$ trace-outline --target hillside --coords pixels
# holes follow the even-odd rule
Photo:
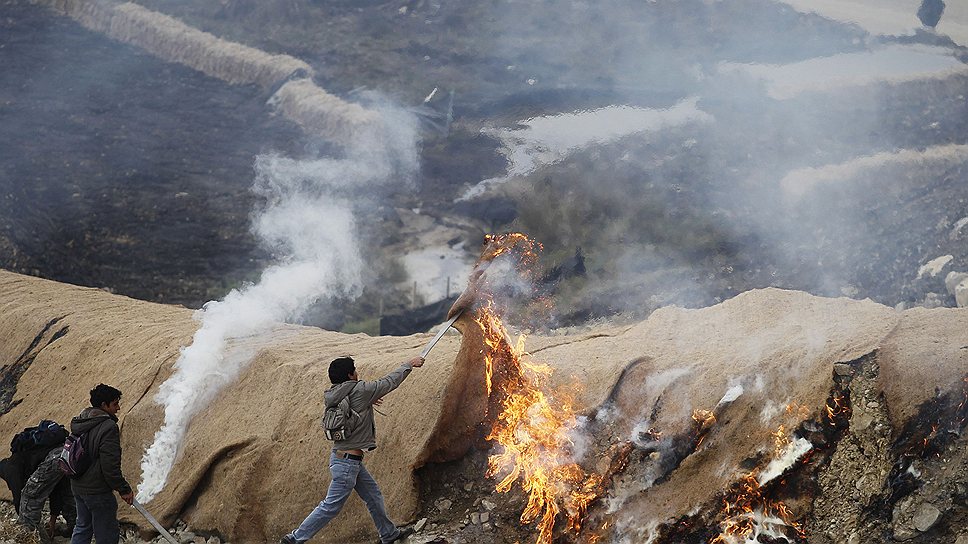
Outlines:
[[[964,433],[966,410],[966,309],[896,311],[869,301],[820,298],[801,293],[771,289],[750,292],[704,310],[665,308],[641,323],[571,335],[528,338],[529,359],[551,364],[553,396],[572,389],[573,410],[585,418],[572,432],[571,458],[589,472],[608,475],[599,497],[590,503],[581,532],[570,537],[557,525],[562,542],[591,542],[595,534],[615,541],[704,542],[742,520],[721,509],[724,500],[744,501],[762,517],[755,529],[779,542],[894,542],[890,538],[919,542],[954,541],[963,527],[968,469]],[[327,486],[327,473],[316,469],[326,447],[317,427],[326,361],[336,354],[353,353],[365,376],[378,376],[416,352],[428,336],[377,338],[282,325],[271,333],[232,342],[228,354],[244,353],[249,363],[190,425],[167,487],[147,505],[166,525],[181,519],[196,533],[244,543],[272,541],[299,521]],[[138,482],[140,454],[161,422],[160,407],[152,400],[195,327],[189,311],[3,272],[0,287],[3,332],[4,400],[0,429],[7,436],[40,417],[65,421],[82,406],[88,382],[111,382],[126,392],[121,415],[125,473]],[[414,542],[529,541],[530,526],[519,526],[521,490],[497,494],[481,463],[494,446],[481,435],[491,417],[485,410],[504,393],[488,396],[483,386],[482,333],[474,321],[461,318],[462,336],[448,335],[428,360],[382,407],[380,444],[367,465],[384,487],[392,516],[402,520],[428,519]],[[320,538],[321,542],[362,542],[372,537],[361,502],[355,500]],[[746,474],[764,475],[756,496],[736,496]],[[496,367],[501,376],[511,368],[506,352],[498,352]],[[124,511],[123,521],[146,527],[133,511]],[[924,508],[937,513],[927,525],[922,522]],[[787,514],[775,518],[781,501]],[[624,464],[605,462],[618,454]]]

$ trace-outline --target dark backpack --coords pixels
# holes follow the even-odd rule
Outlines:
[[[49,420],[42,420],[37,426],[26,428],[12,438],[10,449],[12,453],[29,450],[39,447],[44,447],[49,449],[61,444],[65,439],[68,433],[64,427],[53,421]]]
[[[91,442],[88,436],[103,423],[109,419],[105,418],[96,425],[90,428],[86,433],[78,434],[70,433],[64,441],[64,449],[61,454],[57,459],[57,466],[66,475],[72,478],[80,478],[94,463],[94,459],[97,457],[96,452],[91,451]]]
[[[77,435],[72,433],[66,439],[63,446],[63,450],[57,460],[57,465],[64,474],[72,478],[77,478],[81,476],[90,468],[93,463],[93,457],[86,447],[85,443],[88,433]]]
[[[341,441],[346,439],[351,433],[353,429],[360,419],[360,414],[350,408],[350,394],[355,387],[355,385],[350,390],[336,405],[326,407],[322,420],[322,426],[327,439],[335,441]]]

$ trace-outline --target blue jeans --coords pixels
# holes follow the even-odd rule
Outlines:
[[[330,457],[329,466],[332,476],[332,480],[325,499],[319,503],[295,531],[290,534],[296,541],[303,542],[309,540],[337,515],[354,489],[365,503],[380,535],[381,542],[385,543],[390,542],[399,535],[399,531],[387,515],[382,494],[377,483],[363,465],[361,461],[337,458],[334,452]]]
[[[88,495],[74,495],[77,512],[77,519],[71,539],[71,544],[90,544],[93,536],[98,544],[118,544],[120,536],[120,530],[117,515],[118,504],[113,492],[104,494]]]

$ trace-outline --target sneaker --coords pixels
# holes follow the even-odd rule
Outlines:
[[[407,526],[409,527],[400,528],[398,535],[386,544],[391,544],[396,542],[400,542],[405,540],[415,532],[413,526]]]
[[[287,534],[280,539],[280,544],[303,544],[305,541],[298,540],[291,534]]]

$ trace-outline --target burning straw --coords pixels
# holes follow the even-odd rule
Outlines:
[[[604,474],[591,473],[576,462],[577,453],[572,437],[580,424],[568,388],[553,388],[550,381],[553,371],[549,365],[533,361],[525,349],[523,335],[513,342],[501,317],[502,311],[495,299],[494,286],[481,276],[483,272],[498,256],[509,255],[520,275],[529,280],[541,246],[520,233],[515,233],[497,236],[488,236],[469,291],[479,296],[478,307],[474,321],[483,333],[484,345],[485,385],[489,403],[488,420],[492,422],[486,439],[495,443],[498,452],[489,457],[487,476],[500,478],[495,487],[498,492],[509,492],[518,481],[527,496],[527,504],[519,519],[523,525],[537,522],[537,544],[550,543],[556,521],[562,512],[567,516],[566,530],[578,534],[581,530],[588,506],[605,492],[610,475],[621,467],[616,463]]]

